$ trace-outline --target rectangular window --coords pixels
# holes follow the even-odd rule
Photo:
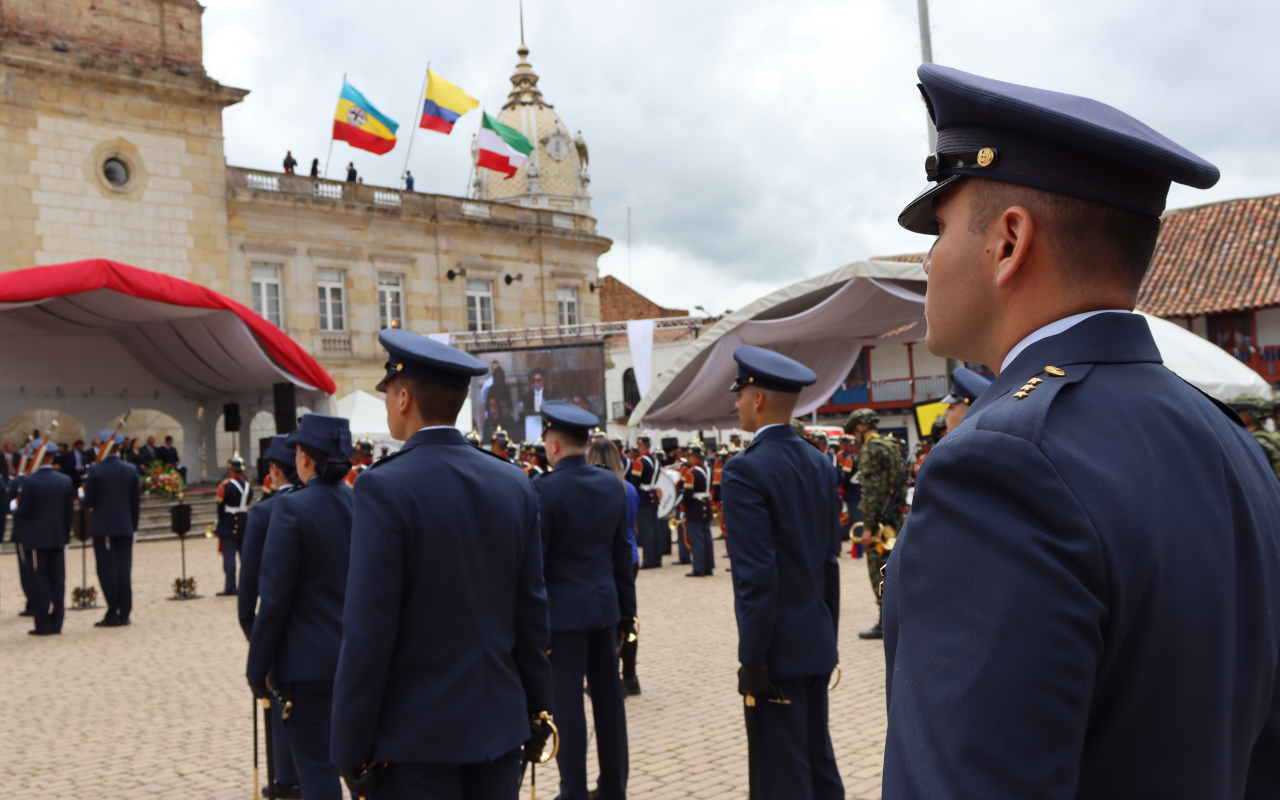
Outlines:
[[[321,331],[345,331],[344,310],[344,275],[341,270],[329,268],[319,268],[317,274],[318,310]]]
[[[1230,351],[1247,351],[1254,343],[1254,312],[1247,311],[1243,312],[1232,312],[1207,315],[1207,338],[1218,346]]]
[[[279,265],[254,263],[251,266],[251,294],[253,310],[278,327],[283,327],[281,280],[281,269]]]
[[[578,296],[577,289],[572,287],[559,287],[557,291],[558,324],[564,326],[578,324]]]
[[[490,331],[494,329],[493,316],[493,308],[492,285],[491,281],[477,281],[470,280],[466,281],[468,327],[468,331]]]
[[[392,273],[378,273],[378,296],[380,329],[385,329],[393,327],[401,327],[402,313],[402,284],[400,275]]]

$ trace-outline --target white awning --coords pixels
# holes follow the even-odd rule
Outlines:
[[[668,369],[655,377],[654,384],[633,413],[628,424],[657,429],[693,430],[736,427],[735,397],[728,392],[737,371],[732,352],[743,343],[772,349],[806,364],[819,375],[818,383],[802,391],[796,413],[800,417],[823,405],[849,373],[864,345],[880,346],[918,341],[925,337],[923,267],[918,263],[861,261],[783,288],[722,319],[688,346]]]

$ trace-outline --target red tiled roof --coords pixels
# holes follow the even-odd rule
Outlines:
[[[1240,199],[1166,212],[1151,267],[1140,290],[1137,308],[1160,317],[1183,317],[1280,305],[1280,246],[1280,194],[1261,197]]]
[[[606,322],[688,316],[688,310],[662,307],[647,298],[613,276],[604,276],[600,285],[601,322]]]

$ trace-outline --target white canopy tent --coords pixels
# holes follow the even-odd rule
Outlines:
[[[801,393],[796,414],[801,417],[823,405],[847,376],[865,344],[880,346],[923,340],[925,333],[923,299],[925,273],[919,263],[860,261],[780,289],[727,316],[689,345],[668,370],[655,377],[653,384],[630,418],[629,425],[660,429],[699,430],[737,426],[734,398],[728,391],[737,370],[732,355],[738,345],[747,344],[770,348],[802,362],[819,374],[819,381]]]
[[[802,417],[825,404],[850,371],[863,346],[901,344],[925,339],[924,292],[926,276],[920,263],[862,261],[781,289],[722,319],[682,352],[669,369],[658,375],[629,420],[629,425],[655,429],[698,430],[735,427],[734,397],[727,391],[737,373],[732,351],[742,344],[762,346],[799,360],[819,374],[818,382],[801,393],[795,416]],[[1261,376],[1217,346],[1174,323],[1144,314],[1166,365],[1177,375],[1217,398],[1225,400],[1250,391],[1271,398],[1274,391]]]
[[[387,422],[385,402],[383,398],[357,389],[352,393],[336,401],[336,416],[347,417],[353,438],[362,439],[367,435],[376,447],[385,445],[394,450],[398,449],[403,443],[391,437]],[[471,428],[462,424],[470,420],[470,401],[468,397],[458,418],[460,422],[457,427],[465,434],[470,432]]]

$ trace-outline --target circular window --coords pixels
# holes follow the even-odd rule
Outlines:
[[[127,165],[121,160],[117,158],[110,158],[104,162],[102,169],[105,178],[113,187],[124,187],[128,182],[130,175]]]

